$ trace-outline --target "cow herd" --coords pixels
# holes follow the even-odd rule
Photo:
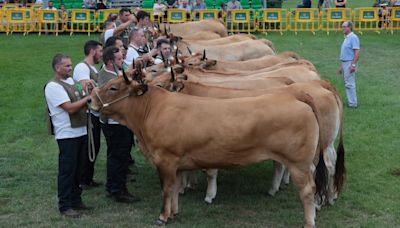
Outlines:
[[[326,204],[333,204],[342,188],[345,175],[343,137],[343,117],[342,102],[336,90],[329,82],[322,80],[313,64],[292,52],[275,53],[272,42],[265,40],[257,40],[254,36],[242,34],[227,36],[226,28],[217,21],[205,21],[156,27],[170,39],[173,56],[164,59],[162,64],[146,67],[140,60],[135,62],[132,68],[96,91],[96,95],[92,97],[92,109],[100,111],[130,128],[136,136],[142,153],[157,169],[160,178],[163,194],[163,207],[156,224],[163,225],[178,214],[178,196],[190,182],[190,176],[197,170],[206,170],[208,185],[205,201],[209,203],[216,197],[218,168],[223,168],[249,165],[266,160],[273,160],[275,169],[272,184],[268,193],[273,196],[279,189],[282,182],[287,184],[290,177],[299,192],[304,209],[304,227],[315,227],[316,209]],[[333,148],[337,137],[339,142],[337,151]]]

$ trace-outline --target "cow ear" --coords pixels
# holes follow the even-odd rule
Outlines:
[[[144,94],[145,94],[148,89],[148,85],[146,84],[139,84],[141,85],[136,85],[132,87],[131,88],[130,94],[133,96],[140,96]]]

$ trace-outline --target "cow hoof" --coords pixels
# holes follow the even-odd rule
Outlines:
[[[160,219],[158,219],[155,221],[155,225],[158,226],[165,226],[167,222]]]
[[[204,199],[207,204],[210,205],[212,204],[213,199],[210,197],[205,197],[205,199]]]
[[[275,196],[277,191],[270,189],[268,192],[269,197],[270,196],[273,197]]]

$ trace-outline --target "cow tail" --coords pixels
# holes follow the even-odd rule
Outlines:
[[[315,180],[316,190],[315,194],[320,200],[320,202],[323,202],[323,200],[328,198],[328,171],[325,163],[323,153],[325,147],[326,149],[326,145],[324,145],[321,127],[320,114],[314,103],[313,98],[308,94],[303,91],[297,96],[297,99],[305,103],[310,106],[313,111],[317,121],[319,128],[318,146],[319,148],[319,159],[315,172]]]
[[[334,94],[339,109],[340,115],[339,137],[339,141],[337,149],[337,159],[335,167],[335,171],[334,184],[337,191],[339,193],[341,192],[345,182],[346,177],[345,156],[345,152],[343,136],[344,116],[343,108],[343,104],[340,95],[336,89],[332,84],[327,81],[323,80],[319,80],[321,81],[315,81],[317,82],[324,88],[330,91]]]

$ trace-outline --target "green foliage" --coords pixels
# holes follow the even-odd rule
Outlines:
[[[10,36],[0,35],[0,89],[1,93],[0,104],[0,223],[2,227],[30,226],[41,227],[150,227],[158,215],[161,204],[161,194],[158,177],[154,168],[135,150],[134,157],[138,160],[139,172],[136,182],[129,182],[128,189],[142,198],[141,202],[131,205],[120,205],[106,198],[104,188],[85,191],[83,195],[84,202],[96,208],[80,219],[70,220],[61,218],[57,209],[57,174],[58,150],[54,139],[47,135],[44,113],[43,85],[52,77],[51,60],[55,53],[63,52],[71,56],[75,65],[83,58],[83,45],[86,40],[98,38],[83,35],[65,36],[38,36],[33,34],[25,37],[17,34]],[[400,140],[398,136],[400,105],[399,101],[398,52],[400,41],[399,36],[371,34],[360,36],[362,48],[357,82],[360,107],[355,110],[345,109],[345,143],[348,174],[345,190],[335,205],[325,208],[317,214],[317,225],[321,227],[396,227],[400,222],[399,176],[392,175],[393,171],[400,168]],[[270,161],[249,167],[220,171],[218,194],[214,205],[208,206],[203,202],[206,186],[205,175],[199,173],[199,183],[196,190],[180,197],[180,218],[170,227],[301,227],[303,220],[302,206],[297,193],[292,184],[272,198],[265,195],[271,183],[272,167]],[[306,33],[295,35],[289,33],[284,35],[274,34],[263,37],[271,40],[279,52],[290,50],[298,53],[315,64],[322,77],[334,83],[344,96],[343,84],[336,71],[339,66],[338,56],[343,37],[340,33],[327,36],[321,33],[316,36]],[[96,166],[95,179],[105,181],[105,167],[106,147],[104,142]]]

